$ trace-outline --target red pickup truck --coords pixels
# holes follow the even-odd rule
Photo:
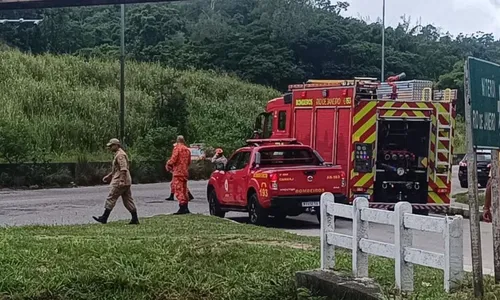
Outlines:
[[[275,145],[268,139],[265,145],[251,142],[249,146],[238,149],[230,158],[225,165],[217,165],[208,183],[207,192],[210,214],[215,216],[222,217],[229,211],[249,212],[250,223],[262,225],[266,223],[270,215],[274,217],[283,219],[289,216],[297,216],[312,208],[316,210],[319,220],[320,195],[325,192],[330,192],[335,195],[338,201],[347,203],[345,174],[339,165],[326,165],[320,155],[309,146],[298,144]]]

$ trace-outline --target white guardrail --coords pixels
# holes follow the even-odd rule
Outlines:
[[[333,270],[335,266],[335,247],[343,248],[352,250],[352,270],[354,277],[360,278],[368,277],[368,255],[375,255],[395,259],[395,277],[396,287],[401,291],[412,292],[414,287],[413,265],[415,264],[444,270],[444,287],[447,293],[458,287],[463,279],[463,229],[461,216],[445,217],[435,217],[416,215],[412,214],[412,205],[407,202],[400,202],[396,204],[394,211],[381,210],[369,208],[369,201],[361,196],[355,199],[352,206],[348,205],[335,203],[333,194],[324,192],[321,198],[321,269],[326,270]],[[444,242],[444,254],[436,253],[413,248],[413,229],[426,232],[442,233]],[[394,244],[385,243],[368,239],[369,222],[394,226]],[[334,216],[352,219],[352,236],[335,232]]]

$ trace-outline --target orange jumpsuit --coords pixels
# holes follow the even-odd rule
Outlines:
[[[173,169],[173,177],[172,184],[174,191],[175,196],[178,200],[180,205],[187,205],[189,200],[187,184],[189,173],[189,167],[191,160],[191,152],[185,145],[181,144],[177,144],[174,148],[172,156],[168,162],[167,161],[167,166],[171,169]]]

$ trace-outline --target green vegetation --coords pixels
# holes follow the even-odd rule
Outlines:
[[[355,76],[380,76],[381,38],[380,23],[370,23],[357,19],[344,17],[346,10],[350,10],[348,1],[310,0],[270,0],[266,1],[248,0],[192,0],[169,4],[127,5],[126,18],[126,44],[128,57],[135,60],[159,62],[164,65],[178,69],[193,67],[200,69],[219,70],[235,74],[242,79],[284,90],[288,84],[312,78],[351,78]],[[4,24],[0,29],[0,39],[22,50],[37,53],[51,53],[118,58],[120,41],[119,28],[120,6],[101,6],[97,7],[12,11],[0,12],[0,18],[44,18],[37,27],[30,24]],[[453,36],[431,25],[410,22],[411,17],[401,18],[400,25],[386,29],[386,76],[406,72],[409,79],[426,79],[459,88],[463,82],[463,60],[468,55],[500,63],[500,42],[488,33]],[[463,94],[461,90],[458,112],[463,113]]]
[[[198,215],[184,217],[168,216],[143,219],[140,226],[129,227],[123,222],[111,223],[105,226],[95,225],[0,228],[0,245],[2,249],[0,256],[0,299],[197,299],[297,299],[294,284],[294,271],[319,268],[319,239],[294,235],[279,230],[239,224],[216,218]],[[450,297],[445,294],[442,287],[443,273],[432,269],[416,267],[415,294],[408,299],[470,299],[470,286]],[[386,259],[370,258],[370,273],[384,288],[389,297],[392,293],[394,282],[394,263]],[[344,252],[338,252],[337,262],[341,270],[349,271],[351,265],[350,256]],[[487,284],[488,300],[500,295],[499,287],[494,287],[488,279]]]
[[[454,196],[457,203],[468,204],[468,195],[466,192],[464,193],[455,194]],[[478,202],[481,208],[484,205],[485,201],[485,194],[484,192],[480,192],[478,196]]]
[[[456,121],[454,129],[453,150],[453,154],[462,154],[467,152],[466,146],[466,136],[465,121],[463,116],[459,115],[458,115],[456,119]]]
[[[109,154],[103,154],[104,146],[109,139],[118,135],[119,65],[98,59],[85,59],[69,56],[42,55],[38,56],[25,55],[18,51],[0,51],[0,91],[0,133],[0,159],[8,162],[41,161],[46,157],[62,160],[86,160],[90,157],[109,160]],[[204,141],[209,145],[234,148],[240,145],[251,132],[253,121],[258,112],[262,111],[266,102],[278,94],[275,90],[243,82],[230,76],[200,71],[178,71],[155,64],[129,62],[127,66],[127,87],[126,142],[136,156],[159,160],[165,159],[177,134],[185,134],[190,142]]]
[[[312,78],[351,78],[355,76],[380,76],[380,25],[342,16],[349,7],[348,3],[323,0],[271,0],[267,1],[245,0],[194,0],[177,3],[128,5],[126,18],[127,86],[127,144],[134,159],[164,159],[175,135],[182,132],[190,142],[205,142],[210,146],[223,146],[229,150],[238,146],[250,132],[256,113],[262,111],[265,102],[285,90],[288,84]],[[107,139],[118,134],[118,82],[119,6],[92,7],[12,11],[0,12],[0,18],[44,18],[40,25],[7,23],[0,27],[0,40],[11,47],[41,56],[27,56],[0,45],[0,84],[2,105],[0,109],[0,162],[35,161],[109,160],[102,148]],[[430,25],[413,25],[404,17],[399,25],[386,30],[387,76],[404,71],[409,79],[431,79],[440,88],[459,88],[457,110],[463,116],[463,59],[468,55],[500,63],[500,42],[490,34],[460,35],[453,37]],[[465,152],[463,124],[457,120],[455,153]],[[268,88],[241,82],[237,78],[253,83],[273,87]]]

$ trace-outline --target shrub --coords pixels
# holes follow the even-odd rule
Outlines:
[[[106,61],[92,58],[85,60],[77,57],[48,55],[33,56],[14,51],[0,49],[0,83],[1,95],[0,117],[3,136],[9,143],[0,142],[0,160],[23,161],[31,159],[29,149],[42,149],[53,157],[69,159],[75,153],[93,154],[104,151],[104,146],[111,137],[117,137],[119,129],[119,64],[115,61]],[[140,63],[126,61],[126,143],[130,150],[138,155],[159,157],[172,147],[166,142],[173,134],[185,134],[189,142],[204,142],[208,145],[222,145],[233,149],[242,143],[258,112],[263,110],[267,101],[280,94],[273,89],[246,83],[232,77],[211,72],[193,71],[178,71],[155,64]],[[169,135],[157,141],[161,134]],[[12,149],[18,149],[13,156]]]

